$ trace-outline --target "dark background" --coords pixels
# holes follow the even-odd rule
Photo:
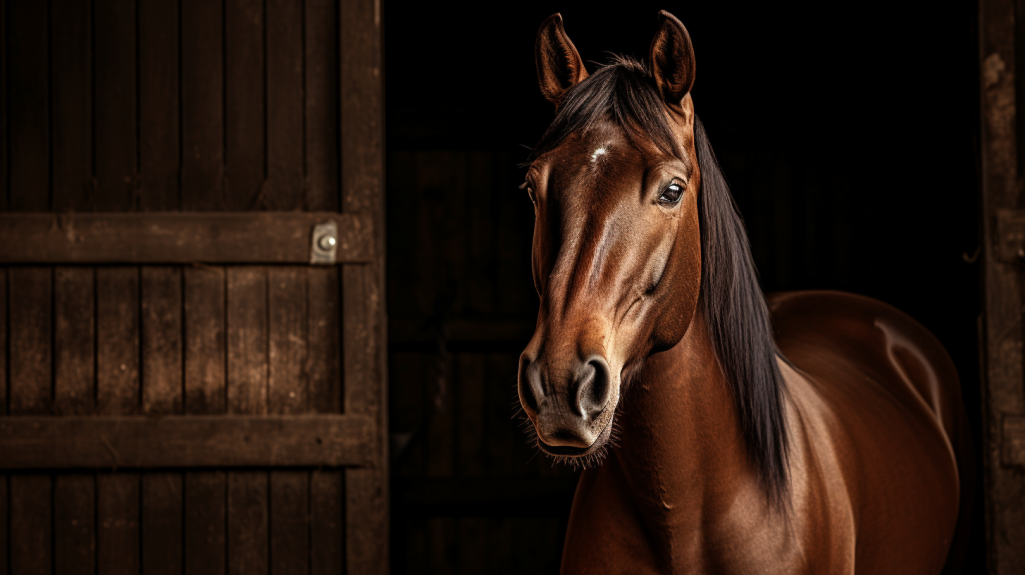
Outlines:
[[[537,89],[533,53],[536,29],[548,14],[561,11],[567,31],[592,72],[614,52],[645,57],[656,26],[657,9],[670,9],[690,30],[698,59],[693,98],[747,223],[764,290],[835,289],[861,293],[889,302],[921,321],[945,343],[961,374],[966,405],[978,440],[980,404],[977,328],[979,310],[977,145],[978,107],[976,4],[971,1],[821,3],[805,6],[763,2],[601,3],[579,1],[456,5],[392,0],[385,3],[389,356],[392,447],[393,571],[397,573],[556,572],[575,476],[528,447],[514,419],[516,357],[533,329],[537,301],[530,278],[529,249],[534,212],[520,185],[528,152],[554,115]],[[972,558],[973,571],[983,569],[981,510],[977,504]]]

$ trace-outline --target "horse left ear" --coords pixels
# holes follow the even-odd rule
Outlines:
[[[659,14],[659,29],[650,47],[650,71],[665,102],[670,105],[678,105],[689,92],[695,79],[695,58],[691,39],[686,29],[678,19],[663,9]]]

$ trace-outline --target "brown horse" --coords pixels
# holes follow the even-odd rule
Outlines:
[[[746,234],[691,99],[696,63],[689,34],[677,19],[663,11],[647,65],[623,57],[589,75],[556,14],[542,24],[535,51],[541,90],[557,107],[556,118],[534,151],[525,185],[536,208],[532,264],[540,305],[536,330],[519,363],[518,393],[540,448],[557,459],[584,466],[573,504],[562,563],[563,573],[869,573],[932,574],[956,569],[969,519],[970,455],[956,369],[937,340],[914,320],[877,300],[836,292],[794,292],[765,299],[759,287]]]

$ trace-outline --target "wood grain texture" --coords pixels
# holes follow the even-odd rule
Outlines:
[[[340,169],[339,74],[339,28],[338,3],[331,0],[307,0],[305,7],[305,162],[306,210],[338,211],[340,203]]]
[[[93,25],[95,32],[95,66],[94,85],[95,136],[94,143],[96,188],[95,195],[95,209],[107,211],[128,211],[138,206],[137,129],[137,94],[136,5],[134,0],[93,0]]]
[[[9,272],[7,268],[0,268],[0,326],[4,326],[0,331],[0,416],[8,415],[8,340],[7,336],[8,332],[8,321],[9,317],[8,308],[9,304],[8,297],[8,286]],[[5,515],[0,515],[1,520]]]
[[[303,4],[286,0],[267,0],[267,111],[268,189],[264,198],[264,209],[290,210],[304,208],[304,108],[303,85]]]
[[[309,471],[284,471],[272,470],[270,474],[270,514],[271,528],[270,548],[271,570],[274,574],[297,575],[305,575],[309,574],[310,542]]]
[[[95,572],[95,551],[96,547],[95,518],[96,486],[94,474],[89,473],[58,474],[54,478],[53,496],[54,514],[54,571],[57,575],[72,574],[90,574]]]
[[[9,575],[10,556],[9,541],[9,532],[8,528],[9,520],[9,477],[6,475],[0,475],[0,575]]]
[[[9,325],[9,413],[13,415],[38,414],[50,413],[52,406],[51,386],[52,296],[52,269],[40,267],[9,268],[8,301]]]
[[[268,350],[268,314],[267,271],[260,267],[233,267],[227,269],[228,292],[227,325],[228,360],[228,412],[234,414],[267,414]],[[269,554],[269,484],[268,472],[262,471],[229,471],[228,476],[228,511],[227,520],[228,570],[232,574],[267,573]]]
[[[184,479],[184,572],[189,574],[208,575],[223,575],[226,571],[227,562],[226,553],[226,476],[225,472],[212,471],[208,472],[186,472]]]
[[[307,268],[308,312],[307,324],[308,328],[306,372],[308,379],[309,401],[310,411],[320,413],[341,413],[342,378],[341,371],[340,291],[341,287],[339,270],[335,267],[328,268]]]
[[[52,573],[52,479],[50,475],[27,474],[10,476],[10,512],[9,522],[10,554],[9,563],[11,573],[21,575],[42,575]]]
[[[370,261],[373,256],[374,228],[369,217],[320,212],[206,213],[184,213],[112,214],[83,214],[57,215],[49,213],[21,214],[0,214],[0,263],[159,264],[188,263],[309,263],[313,227],[319,223],[334,221],[338,229],[336,259],[340,262]]]
[[[8,118],[8,67],[7,63],[8,53],[8,35],[6,31],[7,10],[0,10],[0,53],[0,133],[7,134],[9,125]],[[7,138],[0,138],[0,209],[7,209],[9,202],[9,174],[8,155],[9,149]]]
[[[222,3],[205,0],[181,0],[181,126],[182,150],[181,157],[182,209],[203,211],[223,209],[226,205],[223,186],[224,168],[224,122],[223,16]]]
[[[310,491],[310,548],[310,575],[327,575],[345,572],[345,552],[346,532],[344,504],[345,500],[344,479],[344,472],[336,470],[316,470],[311,472]]]
[[[139,114],[139,134],[140,208],[147,210],[173,210],[181,208],[179,169],[181,160],[179,98],[179,3],[160,0],[138,0]]]
[[[230,417],[191,415],[184,417],[118,416],[114,417],[13,417],[0,419],[0,469],[53,469],[233,467],[320,467],[363,466],[373,462],[374,442],[378,441],[373,418],[363,415],[234,416]]]
[[[140,403],[139,358],[139,309],[139,269],[135,267],[106,267],[96,269],[96,317],[97,325],[96,338],[96,371],[97,377],[96,392],[97,412],[106,415],[123,415],[139,413]]]
[[[241,211],[254,208],[264,183],[265,169],[265,95],[271,86],[265,86],[264,8],[262,0],[227,0],[225,4],[226,94],[225,120],[226,138],[225,162],[226,166],[226,196],[228,209]],[[272,26],[272,22],[266,22],[266,26]]]
[[[51,111],[53,126],[52,142],[53,160],[53,211],[84,210],[92,207],[92,147],[93,143],[92,120],[92,36],[90,4],[79,0],[54,0],[50,5],[51,31],[51,56],[52,78],[59,79],[60,87],[52,92]]]
[[[141,559],[142,573],[146,575],[182,575],[183,547],[182,541],[183,523],[183,477],[182,473],[157,472],[142,473],[141,484],[142,496],[140,524],[141,528]]]
[[[383,132],[382,95],[380,6],[373,0],[352,0],[341,3],[341,83],[342,167],[343,213],[374,213],[380,200],[383,181]]]
[[[97,543],[96,554],[97,572],[104,574],[137,574],[140,569],[140,523],[139,518],[140,490],[140,476],[136,473],[126,473],[118,471],[113,473],[101,473],[96,476]]]
[[[146,267],[141,268],[141,327],[142,383],[142,411],[147,414],[162,415],[183,413],[183,375],[182,371],[183,345],[182,339],[183,327],[182,313],[183,305],[182,282],[182,269],[177,267]]]
[[[6,139],[9,144],[8,209],[19,211],[37,211],[50,209],[50,167],[49,71],[48,64],[49,55],[47,2],[13,2],[6,9],[6,20],[19,24],[7,27],[7,112],[8,130]]]
[[[95,324],[95,276],[93,268],[75,267],[59,267],[54,269],[54,308],[55,312],[54,357],[54,411],[59,414],[91,414],[95,407],[95,350],[94,346]]]

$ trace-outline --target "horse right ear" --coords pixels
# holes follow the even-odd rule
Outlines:
[[[581,57],[565,32],[561,15],[557,12],[545,20],[538,32],[535,49],[537,72],[541,91],[545,98],[558,107],[566,91],[571,87],[587,78],[588,74],[583,64]]]
[[[659,14],[659,29],[650,47],[650,71],[666,104],[677,107],[690,90],[695,79],[695,56],[690,36],[681,22],[669,12],[662,10]]]

